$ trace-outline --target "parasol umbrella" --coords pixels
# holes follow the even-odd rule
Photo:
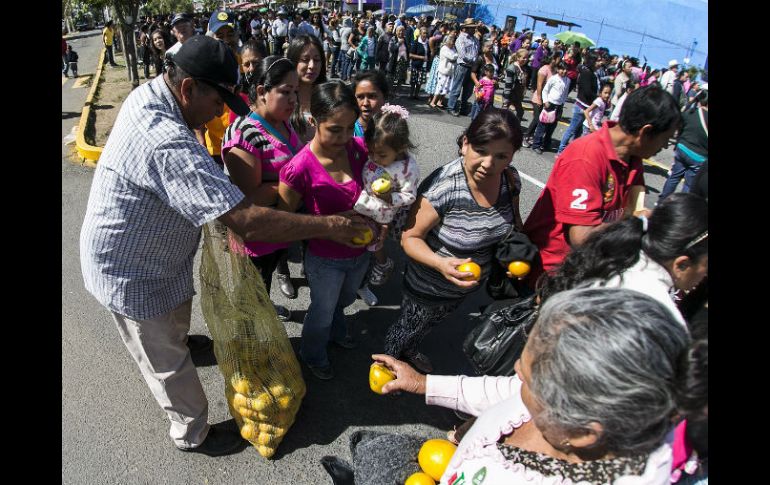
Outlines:
[[[372,15],[376,16],[380,15],[384,15],[386,13],[384,9],[380,9],[373,12]]]
[[[425,4],[417,5],[409,8],[404,12],[409,15],[415,15],[425,13],[431,13],[436,11],[436,8],[437,7]]]
[[[559,40],[568,45],[572,45],[577,41],[581,47],[590,47],[595,45],[595,42],[582,33],[568,31],[557,33],[554,37]]]

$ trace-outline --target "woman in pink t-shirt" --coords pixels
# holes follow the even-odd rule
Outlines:
[[[368,157],[366,147],[360,139],[353,137],[355,123],[360,113],[353,91],[341,81],[320,84],[312,93],[310,108],[316,131],[312,139],[280,172],[278,209],[294,212],[303,202],[307,213],[325,215],[351,212],[363,188],[362,169]],[[310,239],[305,256],[305,270],[310,288],[311,303],[303,323],[300,356],[317,378],[325,380],[332,379],[334,374],[325,349],[330,341],[344,348],[353,348],[356,344],[347,332],[343,310],[356,299],[356,290],[360,287],[368,267],[370,253],[365,250],[365,244],[353,247],[319,239]]]
[[[261,60],[251,74],[253,79],[248,88],[249,102],[252,111],[246,116],[238,117],[227,127],[222,143],[222,154],[231,179],[244,193],[247,197],[259,205],[274,206],[278,198],[278,172],[304,146],[288,121],[296,105],[296,94],[299,82],[295,66],[290,60],[279,56],[271,56]],[[271,243],[247,241],[244,248],[261,274],[268,294],[271,290],[272,276],[280,260],[285,259],[289,243]],[[274,305],[280,320],[288,321],[292,313],[284,306]]]
[[[543,65],[537,72],[536,88],[533,92],[531,100],[533,111],[532,117],[525,133],[524,146],[529,147],[532,143],[535,131],[539,120],[539,116],[543,106],[542,93],[544,87],[550,77],[556,73],[556,67],[562,59],[561,53],[556,52],[551,56],[543,59]]]

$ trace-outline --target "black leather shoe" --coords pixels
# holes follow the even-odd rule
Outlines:
[[[202,335],[188,335],[187,346],[191,353],[192,354],[197,354],[201,353],[208,352],[212,349],[213,345],[213,340],[206,336]]]
[[[227,431],[215,428],[212,426],[209,430],[208,434],[202,444],[194,448],[177,448],[181,451],[204,454],[211,457],[222,456],[236,453],[242,451],[248,444],[239,434],[231,431]]]
[[[290,299],[295,299],[297,296],[296,290],[293,285],[289,276],[289,275],[277,273],[276,277],[279,284],[279,288],[282,294],[286,297]]]
[[[283,306],[274,304],[274,307],[276,311],[276,313],[280,321],[285,322],[291,320],[291,318],[292,314],[290,310]]]

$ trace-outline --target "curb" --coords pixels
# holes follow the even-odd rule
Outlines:
[[[78,127],[78,131],[76,141],[76,148],[79,155],[84,159],[86,163],[91,162],[94,167],[103,150],[103,147],[92,146],[85,141],[84,134],[91,109],[92,102],[95,95],[104,65],[104,57],[107,49],[103,47],[100,53],[99,61],[96,72],[94,76],[94,82],[86,99]]]

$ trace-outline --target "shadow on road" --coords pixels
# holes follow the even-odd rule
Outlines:
[[[78,117],[80,117],[82,113],[78,112],[62,112],[62,120],[67,119]]]
[[[387,285],[373,289],[380,300],[378,305],[346,317],[349,329],[359,345],[357,349],[347,350],[333,345],[329,346],[329,357],[335,372],[335,378],[329,381],[322,381],[314,377],[305,366],[301,364],[307,392],[295,422],[277,452],[276,459],[315,444],[327,445],[335,441],[351,427],[372,428],[410,424],[425,424],[447,431],[462,421],[450,410],[435,406],[426,406],[424,397],[403,393],[398,396],[377,395],[369,389],[368,375],[372,354],[382,353],[386,331],[399,316],[405,256],[392,241],[387,241],[388,251],[397,263]],[[478,312],[480,306],[491,301],[483,290],[468,297],[456,312],[432,330],[419,347],[430,357],[438,375],[474,375],[462,351],[462,341],[470,329],[469,313]],[[296,355],[299,351],[300,337],[292,337],[291,343]],[[294,312],[294,321],[300,321],[305,312]]]

